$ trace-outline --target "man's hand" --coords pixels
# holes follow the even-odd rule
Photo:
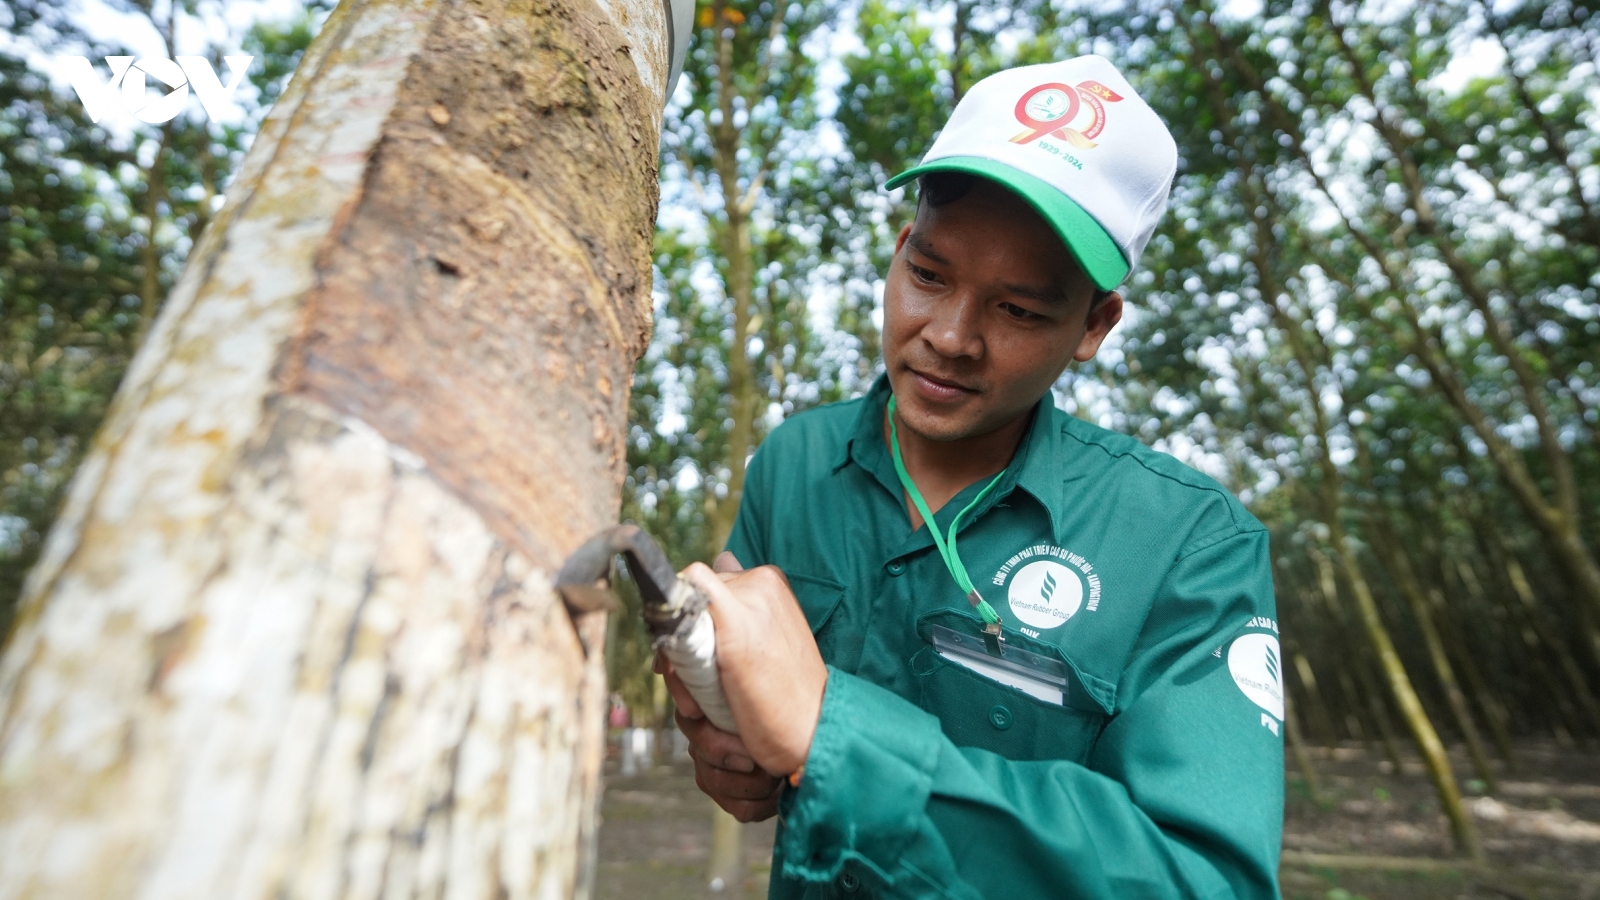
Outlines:
[[[747,571],[715,572],[698,562],[685,569],[683,576],[712,599],[709,609],[716,629],[716,649],[720,678],[743,743],[755,765],[768,772],[787,774],[800,768],[807,758],[820,711],[828,673],[807,621],[781,571],[770,565]],[[718,569],[738,568],[728,553],[718,558]]]
[[[664,659],[657,657],[657,671],[663,674],[678,708],[677,723],[690,742],[699,787],[739,821],[758,821],[775,815],[783,777],[804,765],[820,712],[827,674],[806,619],[780,570],[770,566],[743,572],[731,554],[724,552],[715,561],[715,572],[701,564],[691,565],[683,574],[710,597],[716,633],[719,676],[741,734],[723,733],[704,718],[699,707]]]
[[[710,723],[666,659],[657,655],[654,669],[663,676],[676,704],[676,724],[689,740],[691,757],[694,761],[697,786],[727,812],[741,822],[762,821],[776,815],[783,776],[771,774],[759,768],[739,736],[722,731]],[[732,574],[742,570],[731,553],[724,552],[714,561],[716,572]]]
[[[704,717],[681,681],[662,659],[665,669],[663,673],[677,706],[676,724],[689,740],[691,757],[694,761],[697,786],[722,808],[741,822],[761,821],[772,817],[777,811],[783,776],[770,774],[757,766],[739,736],[719,730]]]

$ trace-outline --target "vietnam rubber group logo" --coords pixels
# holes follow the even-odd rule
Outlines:
[[[1105,104],[1122,101],[1122,97],[1099,82],[1087,80],[1074,87],[1061,83],[1049,83],[1036,86],[1023,94],[1015,105],[1014,116],[1028,128],[1010,139],[1013,143],[1028,144],[1047,136],[1061,140],[1079,149],[1091,149],[1097,146],[1094,140],[1104,130],[1107,120]]]
[[[998,570],[992,580],[993,585],[1006,587],[1010,610],[1023,625],[1022,632],[1036,638],[1039,632],[1061,626],[1082,609],[1096,610],[1100,601],[1100,579],[1092,564],[1079,555],[1050,544],[1036,544],[1014,555]]]
[[[1277,637],[1271,634],[1257,632],[1243,635],[1235,639],[1228,649],[1227,664],[1233,679],[1246,698],[1263,710],[1262,725],[1278,735],[1278,723],[1284,720],[1285,712],[1284,689],[1280,647]]]

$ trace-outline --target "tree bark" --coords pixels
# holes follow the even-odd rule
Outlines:
[[[604,711],[603,616],[569,617],[548,584],[568,552],[618,513],[629,373],[647,341],[659,115],[668,63],[663,6],[649,0],[347,0],[330,17],[262,131],[134,363],[29,581],[0,669],[0,897],[302,898],[430,895],[468,898],[586,896],[592,859]]]

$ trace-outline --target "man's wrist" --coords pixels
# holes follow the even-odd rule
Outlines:
[[[796,736],[794,743],[796,747],[795,755],[785,761],[787,764],[779,768],[779,771],[797,772],[803,769],[815,739],[816,730],[820,719],[824,697],[826,693],[829,676],[827,666],[824,664],[819,666],[820,672],[820,682],[814,694],[808,694],[808,698],[814,698],[814,703],[806,713],[796,717],[802,724],[803,732]]]

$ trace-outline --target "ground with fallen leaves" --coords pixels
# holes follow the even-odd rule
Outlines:
[[[1289,771],[1282,880],[1284,900],[1600,900],[1600,754],[1539,744],[1520,745],[1516,769],[1498,772],[1499,788],[1491,797],[1472,777],[1464,755],[1453,756],[1487,861],[1480,865],[1451,856],[1448,828],[1420,762],[1412,758],[1398,774],[1391,763],[1361,747],[1312,748],[1321,791],[1314,800],[1297,771]],[[687,900],[764,897],[773,827],[771,822],[746,827],[744,847],[747,868],[744,882],[715,893],[706,886],[705,869],[710,843],[710,803],[695,787],[690,769],[682,761],[623,778],[614,757],[608,764],[595,897],[599,900]]]

